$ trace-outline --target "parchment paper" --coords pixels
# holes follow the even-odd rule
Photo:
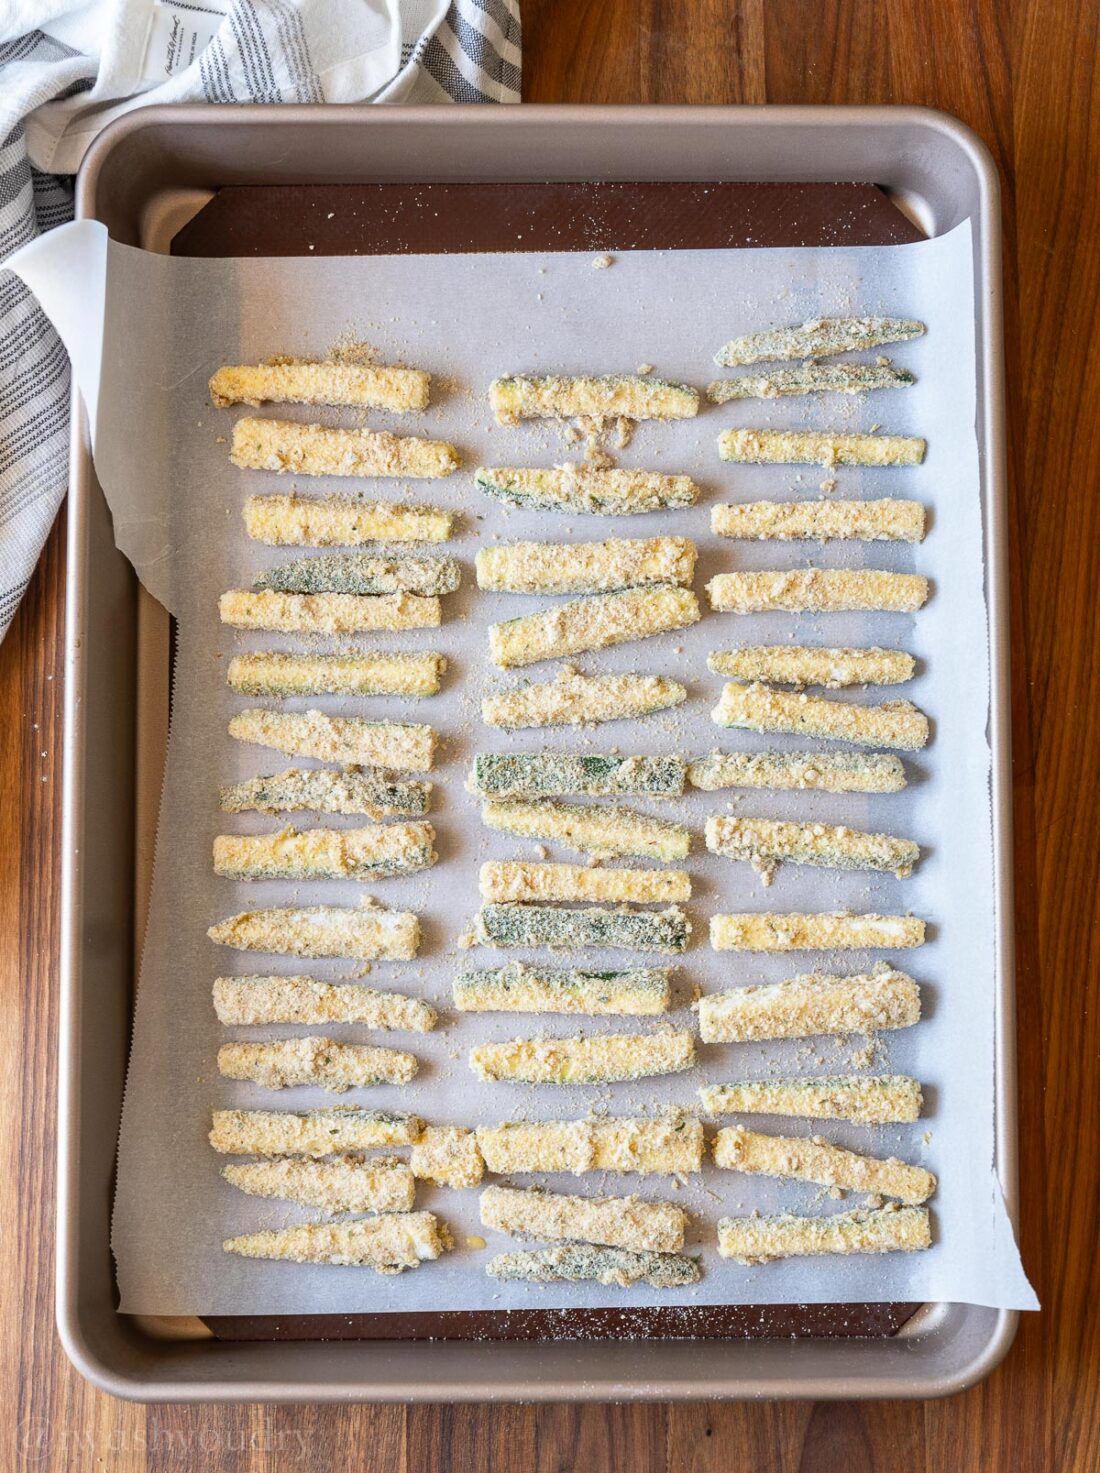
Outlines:
[[[172,728],[121,1141],[113,1239],[124,1311],[164,1314],[315,1313],[619,1304],[927,1300],[1036,1308],[1016,1250],[993,1165],[994,911],[988,752],[989,668],[975,400],[973,278],[969,224],[936,241],[895,247],[622,253],[603,271],[585,254],[179,261],[109,245],[95,465],[114,514],[116,537],[147,587],[180,621]],[[212,1107],[298,1108],[348,1101],[411,1110],[433,1122],[468,1124],[693,1105],[704,1082],[851,1070],[864,1039],[702,1046],[693,1072],[587,1090],[477,1083],[465,1058],[479,1040],[578,1032],[578,1019],[455,1014],[449,991],[455,968],[537,956],[456,947],[478,905],[477,868],[486,857],[537,857],[535,845],[486,832],[463,780],[475,750],[708,751],[820,745],[723,731],[709,720],[723,681],[706,670],[706,652],[740,643],[788,641],[906,647],[919,658],[919,676],[904,689],[852,693],[855,702],[906,695],[932,717],[933,743],[906,764],[911,784],[901,795],[689,791],[681,810],[697,836],[691,860],[693,941],[678,970],[677,997],[821,969],[865,971],[876,955],[716,955],[706,940],[709,916],[728,910],[911,910],[929,920],[929,943],[889,958],[921,982],[925,1016],[918,1027],[880,1037],[872,1070],[914,1073],[925,1085],[925,1119],[910,1128],[761,1120],[748,1123],[919,1162],[938,1173],[933,1246],[926,1254],[791,1261],[748,1269],[717,1257],[714,1223],[727,1212],[842,1209],[819,1188],[706,1169],[685,1185],[630,1177],[539,1178],[556,1190],[672,1198],[691,1213],[688,1250],[704,1255],[705,1278],[686,1292],[498,1284],[483,1273],[490,1254],[522,1246],[478,1226],[478,1192],[418,1188],[417,1205],[435,1210],[455,1234],[455,1252],[394,1279],[359,1270],[248,1261],[222,1253],[223,1237],[315,1218],[316,1213],[245,1196],[224,1182],[206,1139]],[[340,491],[451,507],[460,515],[452,551],[464,564],[463,590],[445,600],[443,629],[331,642],[335,645],[442,650],[450,662],[443,693],[426,701],[307,699],[286,706],[431,722],[443,737],[432,810],[441,862],[425,874],[366,887],[383,905],[419,911],[425,936],[417,962],[375,964],[369,983],[425,997],[441,1008],[442,1026],[430,1035],[380,1034],[334,1025],[331,1036],[411,1049],[422,1061],[414,1084],[333,1096],[317,1090],[271,1091],[218,1078],[215,1052],[226,1039],[294,1035],[295,1027],[227,1031],[216,1021],[209,992],[215,975],[266,971],[347,977],[355,965],[265,958],[215,947],[205,936],[210,923],[243,909],[290,903],[354,903],[365,890],[351,883],[237,883],[213,877],[210,856],[215,834],[277,830],[286,819],[218,813],[217,786],[298,762],[228,739],[230,715],[255,701],[226,689],[226,662],[238,650],[307,647],[296,637],[233,632],[218,623],[218,594],[305,550],[264,548],[246,538],[239,511],[246,495],[295,488],[313,496]],[[704,489],[699,506],[680,513],[609,519],[513,511],[477,492],[470,473],[478,464],[552,464],[576,455],[553,425],[495,426],[484,390],[505,371],[631,372],[641,365],[702,387],[718,374],[711,356],[729,336],[819,315],[881,312],[923,319],[928,336],[887,351],[917,375],[916,387],[855,400],[761,401],[706,407],[694,421],[640,427],[618,464],[692,474]],[[499,539],[583,540],[662,533],[689,535],[698,543],[702,621],[692,629],[576,660],[586,673],[629,670],[670,673],[687,682],[690,700],[674,712],[604,727],[504,733],[480,724],[482,694],[555,674],[553,662],[506,675],[488,664],[486,625],[547,601],[477,592],[471,562],[479,544]],[[371,343],[381,359],[432,371],[432,407],[411,417],[270,407],[270,415],[383,427],[455,441],[464,469],[442,483],[315,481],[233,469],[227,455],[234,411],[210,408],[206,380],[217,366],[280,354],[322,355],[340,339]],[[720,811],[838,822],[917,838],[924,857],[909,881],[786,866],[768,891],[749,868],[705,853],[704,818]],[[702,585],[718,570],[815,565],[915,569],[931,576],[934,594],[919,615],[742,616],[707,611]],[[913,495],[929,506],[929,535],[922,546],[720,542],[708,531],[716,501],[814,496],[832,478],[837,496]],[[921,468],[874,470],[723,466],[715,436],[730,425],[830,427],[924,434],[930,447]],[[86,278],[58,316],[70,337],[98,331]],[[635,1031],[632,1020],[585,1020],[590,1031]],[[582,964],[626,966],[627,954],[591,952]],[[293,822],[355,825],[360,820],[299,815]],[[41,249],[27,279],[49,270]],[[671,1022],[695,1027],[684,1009]]]

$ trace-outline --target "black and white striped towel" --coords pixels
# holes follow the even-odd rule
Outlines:
[[[111,120],[132,107],[159,102],[343,103],[516,102],[520,101],[520,0],[98,0],[10,0],[0,8],[0,250],[0,262],[32,237],[72,217],[71,178],[93,136]],[[23,282],[0,268],[0,640],[9,626],[65,492],[68,454],[69,367],[66,352]]]

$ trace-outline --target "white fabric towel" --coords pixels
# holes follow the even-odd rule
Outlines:
[[[520,101],[520,0],[99,0],[0,0],[0,262],[31,238],[72,217],[71,180],[91,140],[108,122],[136,106],[165,102],[347,103],[514,102]],[[64,347],[22,282],[0,267],[0,640],[8,628],[65,493],[68,461],[69,367]]]

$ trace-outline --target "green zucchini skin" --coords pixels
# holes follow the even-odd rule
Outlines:
[[[632,911],[592,907],[580,909],[517,903],[483,905],[475,921],[475,940],[480,944],[504,947],[557,947],[574,949],[596,947],[678,954],[687,949],[691,926],[680,907],[672,906],[661,912]]]
[[[252,590],[311,594],[329,592],[368,595],[407,592],[423,596],[449,594],[460,586],[460,569],[454,558],[364,553],[332,554],[303,558],[266,570],[253,581]]]
[[[680,756],[624,757],[612,755],[539,754],[496,754],[478,753],[475,757],[469,784],[470,791],[484,797],[502,798],[549,797],[572,795],[606,796],[629,795],[670,798],[683,796],[688,764]]]
[[[588,1012],[592,1015],[651,1015],[667,1011],[671,996],[670,967],[648,967],[622,970],[596,971],[562,968],[531,967],[514,961],[501,968],[467,970],[454,977],[453,996],[457,1009],[469,1012],[489,1011]]]

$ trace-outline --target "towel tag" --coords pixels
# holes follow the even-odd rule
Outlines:
[[[188,0],[184,3],[176,4],[153,0],[142,65],[142,78],[148,80],[169,78],[193,64],[214,38],[228,7],[217,0]]]

